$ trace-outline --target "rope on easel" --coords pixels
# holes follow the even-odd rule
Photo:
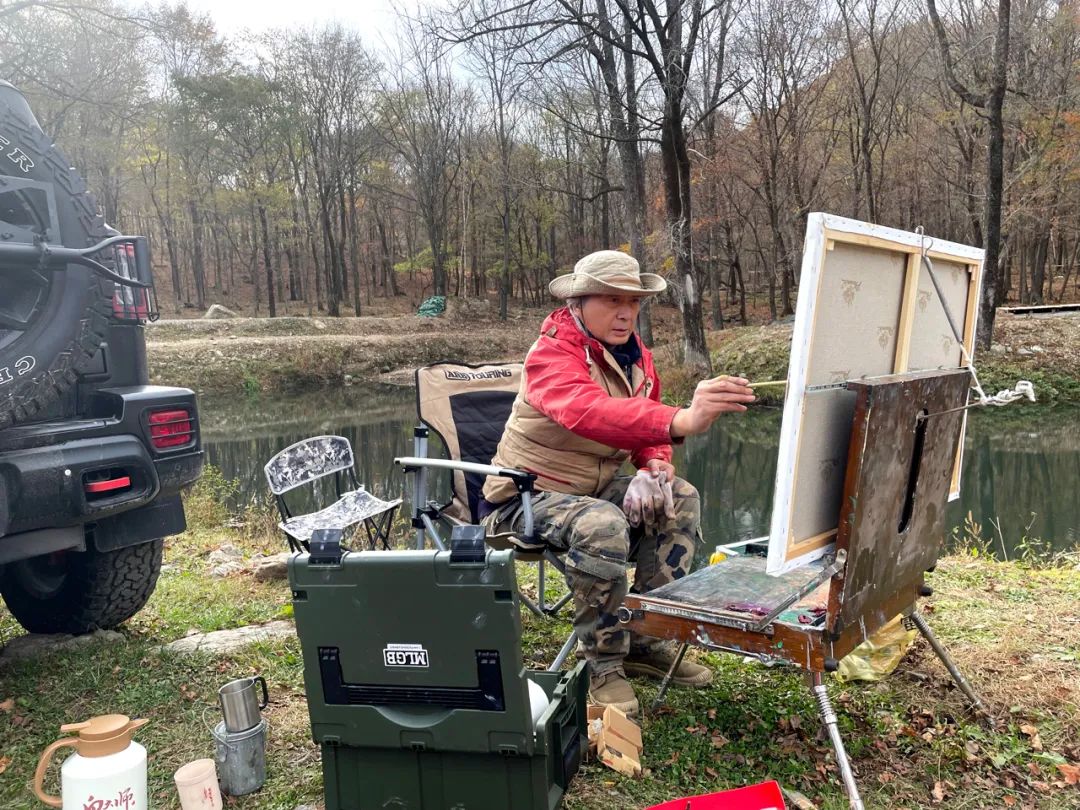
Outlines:
[[[1004,389],[992,396],[987,395],[981,385],[971,356],[966,347],[936,276],[928,251],[933,242],[925,236],[924,228],[920,224],[915,231],[920,239],[920,252],[922,264],[926,267],[953,335],[960,348],[965,364],[964,368],[972,375],[972,388],[977,396],[977,400],[964,406],[943,411],[933,416],[981,406],[1004,406],[1025,398],[1032,402],[1036,401],[1034,386],[1029,380],[1019,380],[1012,389]]]

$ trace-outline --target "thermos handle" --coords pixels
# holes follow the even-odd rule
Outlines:
[[[257,682],[261,683],[263,695],[263,701],[259,707],[260,711],[266,708],[269,702],[267,684],[265,678],[262,676],[257,676],[253,679]]]
[[[43,784],[46,771],[53,755],[59,748],[67,746],[75,747],[79,740],[75,737],[61,739],[48,746],[42,754],[34,775],[33,791],[39,800],[53,808],[62,808],[62,798],[44,793]]]

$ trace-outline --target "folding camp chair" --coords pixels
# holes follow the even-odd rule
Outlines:
[[[538,617],[553,617],[572,599],[568,592],[551,604],[546,597],[546,564],[565,575],[563,560],[534,537],[531,498],[535,475],[524,471],[490,465],[520,384],[522,363],[475,366],[442,361],[416,370],[417,412],[421,424],[414,430],[414,456],[394,459],[412,478],[412,524],[416,533],[416,548],[423,548],[427,540],[443,551],[446,546],[438,525],[450,526],[480,523],[478,510],[484,481],[489,474],[512,478],[522,498],[524,530],[519,536],[504,534],[486,537],[491,548],[515,548],[516,559],[538,563],[537,600],[519,591],[522,603]],[[451,500],[441,504],[429,498],[430,470],[451,471]],[[429,431],[434,431],[444,443],[450,459],[428,458]],[[577,642],[572,633],[548,669],[558,671]]]
[[[364,525],[369,548],[389,548],[389,535],[395,511],[402,502],[400,498],[390,501],[383,501],[365,489],[356,478],[353,450],[348,439],[341,436],[317,436],[295,443],[276,454],[264,467],[264,472],[282,519],[279,526],[285,534],[291,549],[300,552],[307,551],[312,533],[315,529],[339,528],[345,530],[357,525]],[[284,497],[287,492],[307,484],[317,488],[317,481],[333,475],[336,501],[317,511],[299,515],[292,515]],[[351,484],[351,489],[343,490],[343,483]]]

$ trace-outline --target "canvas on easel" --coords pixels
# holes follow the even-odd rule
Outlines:
[[[843,384],[847,381],[905,372],[964,367],[965,361],[934,285],[920,257],[925,246],[939,286],[969,355],[973,352],[984,251],[977,248],[822,213],[813,213],[808,217],[788,376],[770,532],[767,572],[775,575],[811,561],[828,552],[835,542],[855,396]],[[958,497],[963,432],[955,452],[950,500]]]

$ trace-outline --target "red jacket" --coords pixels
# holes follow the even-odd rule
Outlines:
[[[493,463],[537,472],[537,488],[577,494],[599,494],[627,458],[641,468],[651,459],[671,460],[670,424],[678,409],[660,402],[661,388],[650,351],[641,345],[642,358],[634,365],[629,381],[602,343],[583,334],[566,307],[549,314],[525,360],[521,386]],[[484,496],[495,504],[511,496],[507,479],[490,478]]]

